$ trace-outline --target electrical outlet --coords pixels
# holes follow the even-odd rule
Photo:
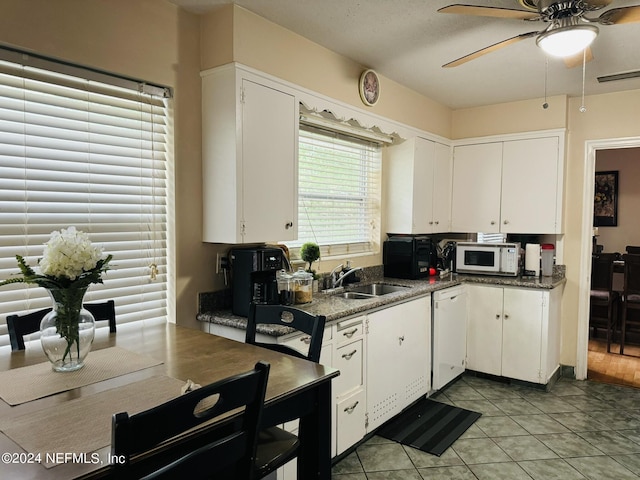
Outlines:
[[[228,259],[227,255],[219,253],[217,253],[216,258],[216,274],[224,274],[225,272],[228,268]]]
[[[225,256],[217,252],[216,259],[216,274],[218,274],[222,273],[222,258]]]

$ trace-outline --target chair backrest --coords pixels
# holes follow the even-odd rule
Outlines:
[[[8,315],[6,319],[12,351],[21,350],[25,350],[24,336],[39,331],[41,322],[44,316],[53,309],[48,308],[22,315]],[[89,303],[83,304],[83,307],[91,313],[96,321],[103,320],[107,320],[109,323],[110,332],[116,332],[115,305],[114,300],[110,300],[102,303]]]
[[[129,416],[126,412],[114,414],[112,418],[112,437],[111,454],[124,457],[124,464],[114,464],[113,478],[188,478],[193,479],[216,478],[216,472],[234,473],[232,478],[252,479],[257,440],[270,366],[264,362],[258,362],[253,370],[233,376],[199,388],[151,409]],[[177,440],[173,445],[168,444],[153,455],[152,450],[194,427],[239,407],[245,407],[239,428],[232,431],[225,430],[223,437],[212,440],[204,434],[190,442]]]
[[[636,255],[640,254],[640,246],[626,246],[626,248],[625,249],[627,254],[632,254]]]
[[[613,263],[617,256],[615,253],[601,253],[592,255],[591,287],[592,290],[612,291],[613,267]]]
[[[623,255],[624,267],[624,289],[623,294],[626,299],[626,295],[636,295],[640,294],[640,255],[628,254]]]
[[[260,305],[253,303],[250,306],[245,339],[246,343],[257,345],[318,363],[320,356],[326,317],[321,315],[314,315],[297,308],[280,305]],[[307,355],[291,348],[281,344],[256,342],[256,327],[259,324],[277,325],[292,328],[308,335],[309,346]]]
[[[96,321],[107,320],[109,325],[110,333],[116,333],[116,327],[115,304],[114,300],[109,300],[102,303],[86,303],[82,306],[91,313]]]
[[[35,332],[39,331],[41,322],[44,316],[52,310],[51,308],[47,308],[38,311],[23,315],[8,315],[6,319],[10,340],[11,347],[12,351],[23,350],[25,349],[24,336]]]

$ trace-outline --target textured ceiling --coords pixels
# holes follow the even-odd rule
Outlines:
[[[438,9],[456,2],[443,0],[168,0],[194,13],[201,13],[223,4],[234,3],[369,68],[428,97],[455,109],[542,97],[545,93],[545,63],[548,67],[547,96],[561,95],[578,96],[582,95],[582,65],[568,70],[562,60],[545,57],[532,37],[457,67],[444,69],[443,64],[479,49],[522,33],[542,30],[546,23],[437,13]],[[594,59],[586,65],[586,95],[640,88],[640,78],[598,84],[597,76],[640,70],[640,24],[599,26],[600,32],[591,48]],[[467,4],[513,8],[521,8],[517,0],[462,0]],[[614,0],[607,9],[640,4],[640,0]],[[606,10],[601,10],[590,15],[596,17]]]

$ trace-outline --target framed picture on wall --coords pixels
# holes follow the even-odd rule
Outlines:
[[[600,172],[596,172],[595,177],[594,210],[594,226],[617,226],[618,192],[618,171],[604,171]]]

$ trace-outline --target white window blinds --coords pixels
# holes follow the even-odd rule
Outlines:
[[[102,246],[105,252],[113,255],[110,271],[103,275],[104,284],[92,284],[85,298],[86,302],[115,299],[117,323],[157,319],[166,321],[167,276],[167,132],[167,100],[161,96],[154,96],[95,81],[0,60],[0,240],[0,279],[4,280],[19,272],[14,255],[23,255],[31,266],[35,266],[52,231],[71,226],[88,233],[92,242]],[[15,284],[0,287],[0,345],[7,344],[6,314],[20,314],[50,306],[51,302],[45,290],[35,285]],[[157,265],[158,273],[153,278],[151,265]]]
[[[304,242],[313,241],[319,244],[323,256],[356,253],[373,251],[379,237],[381,148],[378,144],[301,124],[299,134],[299,198],[298,241],[290,245],[297,248]]]

